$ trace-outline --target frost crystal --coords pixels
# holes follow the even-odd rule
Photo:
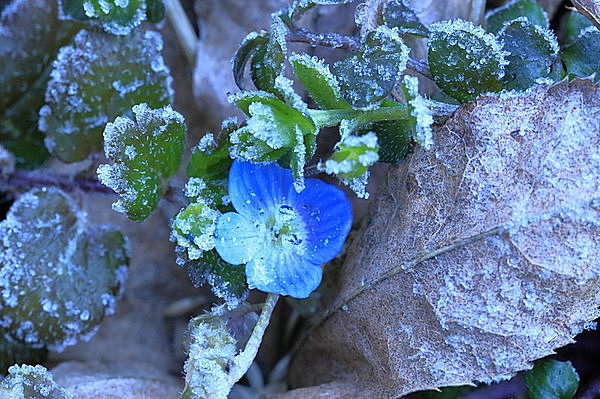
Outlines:
[[[104,315],[113,312],[114,299],[119,293],[126,277],[128,259],[126,251],[127,243],[119,231],[107,226],[95,226],[88,224],[85,214],[60,190],[43,188],[23,194],[12,206],[5,220],[0,223],[0,323],[10,339],[35,347],[45,346],[54,350],[60,350],[65,346],[75,344],[78,337],[92,334]]]
[[[245,162],[234,161],[229,178],[229,193],[236,212],[225,213],[217,220],[217,231],[216,250],[225,261],[234,265],[244,264],[249,286],[263,291],[301,298],[307,297],[319,285],[322,275],[321,265],[333,259],[340,251],[351,226],[352,216],[350,204],[342,191],[317,179],[305,179],[306,188],[299,194],[293,188],[293,180],[291,172],[276,165],[256,165]]]
[[[41,365],[32,366],[28,365],[15,365],[9,368],[9,374],[0,383],[0,394],[3,399],[72,399],[72,395],[59,386],[55,383],[51,374]]]
[[[103,29],[108,33],[116,35],[127,35],[142,22],[146,19],[146,15],[147,5],[145,0],[81,0],[73,2],[76,4],[69,4],[69,8],[74,8],[71,10],[65,10],[68,15],[70,11],[78,14],[81,10],[73,10],[76,7],[83,8],[86,16],[100,21]]]
[[[418,79],[408,75],[404,77],[403,84],[404,93],[407,101],[410,106],[411,114],[415,124],[415,129],[414,140],[426,149],[430,149],[433,145],[433,134],[431,126],[434,123],[433,114],[430,108],[428,101],[419,94],[418,85]]]

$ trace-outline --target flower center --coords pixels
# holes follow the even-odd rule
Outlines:
[[[301,219],[291,206],[287,205],[281,205],[276,213],[272,215],[267,219],[266,224],[267,230],[268,230],[272,245],[281,248],[297,249],[298,246],[303,242],[304,236],[304,225]]]

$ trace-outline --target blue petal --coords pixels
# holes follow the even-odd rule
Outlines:
[[[254,223],[238,213],[230,212],[223,215],[218,219],[216,229],[216,238],[215,247],[222,259],[229,263],[236,265],[248,262],[252,257],[261,244],[258,235],[259,230]]]
[[[233,163],[229,173],[229,194],[233,206],[239,213],[251,218],[257,215],[263,215],[267,212],[271,213],[279,208],[280,205],[288,202],[290,196],[295,194],[293,188],[293,179],[291,171],[280,167],[276,164],[256,164],[235,160]]]
[[[307,249],[304,255],[307,260],[317,264],[323,264],[333,259],[341,250],[352,225],[352,207],[344,192],[338,188],[317,179],[306,179],[306,188],[295,198],[294,207],[303,219],[307,232],[306,241]]]
[[[267,249],[254,259],[246,264],[246,269],[247,280],[250,288],[256,288],[264,292],[275,293],[282,295],[288,295],[295,298],[307,298],[319,285],[322,278],[322,267],[293,254],[285,254],[275,249]]]

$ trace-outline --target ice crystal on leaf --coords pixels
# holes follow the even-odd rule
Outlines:
[[[110,226],[95,226],[88,223],[86,215],[59,189],[35,189],[22,195],[12,206],[5,220],[0,223],[0,325],[4,328],[8,338],[37,348],[45,346],[54,350],[60,350],[65,346],[75,344],[78,337],[86,337],[93,333],[104,316],[114,311],[115,302],[126,277],[128,260],[126,241],[120,232]]]
[[[216,250],[225,261],[234,265],[245,264],[248,286],[267,292],[301,298],[308,297],[320,284],[322,276],[322,265],[335,257],[340,251],[351,226],[352,220],[351,204],[340,189],[316,179],[306,179],[304,190],[299,193],[294,189],[292,172],[275,164],[263,165],[234,161],[229,176],[229,194],[233,205],[237,212],[229,212],[221,216],[217,222]]]
[[[61,6],[65,17],[81,20],[90,19],[99,21],[103,29],[108,33],[116,35],[127,35],[136,27],[147,18],[147,9],[150,2],[154,11],[157,7],[156,2],[143,0],[61,0]]]
[[[55,383],[51,374],[43,366],[37,365],[36,366],[24,365],[21,366],[15,365],[9,368],[9,375],[0,382],[0,396],[4,399],[72,399],[72,395],[59,386]]]

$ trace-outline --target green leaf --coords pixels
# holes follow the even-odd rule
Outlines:
[[[243,40],[240,46],[235,53],[232,59],[233,74],[236,85],[243,91],[245,87],[243,80],[245,68],[248,61],[259,47],[268,41],[267,33],[263,31],[264,32],[253,32],[247,35]]]
[[[126,37],[109,35],[101,32],[92,32],[83,30],[75,37],[73,45],[62,48],[54,65],[54,69],[46,93],[46,104],[40,111],[40,128],[46,135],[46,146],[53,155],[66,162],[82,161],[89,153],[102,149],[102,133],[105,124],[116,117],[130,112],[132,106],[144,102],[151,108],[159,108],[171,102],[171,77],[160,53],[162,49],[162,39],[158,33],[150,31],[143,32],[138,30]]]
[[[359,51],[334,65],[333,71],[340,84],[343,97],[351,104],[356,107],[366,107],[379,102],[391,93],[401,73],[405,70],[408,59],[409,50],[397,32],[385,26],[380,26],[375,30],[368,33],[362,43]]]
[[[541,6],[536,1],[528,0],[513,0],[500,7],[492,10],[487,13],[485,17],[486,24],[488,32],[498,33],[506,23],[521,17],[525,17],[532,24],[537,25],[547,30],[549,26],[549,20],[547,15]]]
[[[245,270],[243,265],[232,265],[223,261],[215,250],[203,252],[201,257],[197,259],[189,259],[186,247],[178,246],[176,249],[178,256],[177,263],[187,268],[190,277],[195,286],[199,287],[209,283],[214,294],[225,301],[229,308],[234,308],[247,298],[249,290],[247,284]]]
[[[525,378],[528,392],[530,399],[572,399],[578,389],[579,381],[579,376],[570,362],[562,362],[554,360],[543,360],[537,362],[532,370],[526,371]]]
[[[186,128],[183,116],[166,106],[160,109],[151,109],[144,103],[133,107],[133,120],[126,117],[119,117],[112,123],[107,124],[104,133],[106,156],[115,163],[100,165],[98,169],[98,175],[102,183],[117,192],[121,198],[113,205],[113,209],[126,214],[132,220],[141,221],[147,218],[154,210],[168,185],[168,180],[178,171],[184,149]]]
[[[146,8],[146,20],[151,23],[156,23],[160,22],[164,19],[165,13],[165,9],[164,0],[146,0],[147,5]]]
[[[192,154],[187,167],[187,173],[188,177],[202,178],[207,180],[226,179],[228,175],[228,171],[232,161],[229,155],[229,142],[224,142],[221,144],[217,144],[211,133],[207,133],[200,141],[198,145],[192,149]]]
[[[295,74],[304,86],[313,100],[323,109],[352,109],[351,105],[346,102],[341,94],[339,83],[336,78],[331,72],[328,65],[322,60],[316,57],[312,57],[304,53],[294,54],[288,58]]]
[[[128,35],[131,31],[145,20],[147,15],[147,0],[129,0],[125,1],[117,0],[61,0],[61,5],[63,12],[67,17],[82,21],[87,19],[98,20],[105,32],[116,35]],[[161,1],[155,0],[148,0],[152,2],[152,12],[160,12]]]
[[[220,213],[204,203],[197,202],[189,205],[178,213],[173,222],[171,240],[183,249],[187,249],[187,259],[192,260],[196,260],[201,258],[204,252],[214,249],[215,245],[215,240],[216,222]]]
[[[66,346],[75,344],[79,337],[91,335],[105,315],[113,312],[116,300],[127,273],[128,258],[126,241],[121,233],[111,227],[88,224],[84,213],[60,189],[42,188],[23,194],[12,206],[5,220],[0,223],[0,319],[10,339],[37,348],[46,347],[52,350],[60,350]]]
[[[44,94],[49,77],[48,69],[61,46],[65,45],[79,29],[79,24],[58,20],[58,7],[55,1],[47,0],[18,0],[12,2],[10,7],[4,10],[0,18],[0,102],[0,143],[14,153],[20,167],[34,168],[40,165],[48,156],[43,141],[43,135],[38,129],[38,110],[43,104]]]
[[[564,42],[567,44],[574,42],[578,37],[583,30],[592,26],[593,26],[592,22],[587,18],[583,15],[578,12],[574,11],[568,11],[568,16],[565,25],[565,33]]]
[[[277,94],[275,87],[275,81],[277,77],[283,74],[287,48],[285,36],[287,31],[281,19],[276,17],[273,22],[270,33],[268,34],[266,42],[258,46],[252,59],[251,68],[251,74],[253,82],[257,89],[260,90]]]
[[[425,25],[423,25],[414,11],[412,5],[406,0],[391,0],[384,4],[383,13],[383,18],[385,25],[391,28],[396,28],[399,34],[408,34],[420,37],[429,37],[429,31]]]
[[[303,186],[303,170],[305,162],[312,157],[316,148],[316,139],[317,129],[311,118],[305,115],[299,110],[291,107],[282,101],[267,93],[259,92],[243,93],[230,97],[230,101],[235,103],[250,116],[245,125],[233,132],[230,137],[231,144],[230,151],[232,157],[255,162],[270,162],[279,161],[286,167],[291,167],[295,180],[296,189],[301,190]]]
[[[563,61],[570,76],[581,77],[588,77],[596,72],[596,82],[600,77],[600,57],[597,55],[600,54],[600,32],[594,27],[590,27],[583,30],[574,42],[565,49],[561,56]]]
[[[480,27],[474,25],[470,22],[462,20],[456,20],[436,23],[430,26],[431,34],[429,41],[428,58],[430,69],[436,83],[444,92],[462,102],[473,100],[485,92],[497,92],[502,90],[502,79],[504,75],[504,68],[507,63],[500,44],[492,34],[486,32]]]
[[[72,399],[72,395],[55,383],[51,373],[46,370],[43,366],[39,365],[34,366],[26,365],[21,366],[15,365],[9,368],[9,375],[0,382],[0,394],[3,398],[26,399]]]
[[[371,132],[361,136],[350,135],[342,138],[342,140],[336,144],[336,150],[326,162],[320,164],[319,168],[329,174],[336,175],[343,179],[352,179],[360,177],[367,172],[368,168],[378,161],[378,153],[379,147],[376,134]]]
[[[505,75],[502,80],[506,89],[517,90],[524,90],[532,86],[540,78],[545,78],[550,75],[552,64],[558,56],[559,49],[557,40],[552,31],[530,23],[527,19],[521,17],[506,24],[498,34],[498,38],[503,44],[503,50],[507,52],[506,58],[509,62],[505,69]]]

